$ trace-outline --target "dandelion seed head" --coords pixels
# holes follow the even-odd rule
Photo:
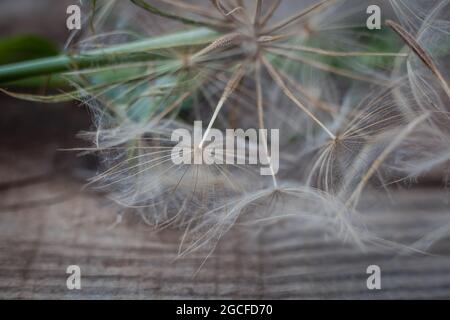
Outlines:
[[[448,43],[448,2],[391,0],[384,5],[392,7],[397,17],[393,31],[367,32],[361,13],[367,8],[367,1],[290,1],[211,1],[207,3],[165,0],[133,0],[134,7],[118,1],[104,2],[92,19],[97,34],[82,38],[78,48],[106,50],[116,45],[157,35],[168,35],[173,43],[162,41],[153,48],[111,57],[113,67],[96,66],[67,73],[76,88],[75,95],[91,106],[96,131],[85,135],[94,145],[102,160],[102,171],[91,182],[91,186],[108,192],[113,200],[141,215],[146,222],[159,227],[176,227],[186,231],[179,255],[184,255],[204,247],[214,248],[218,241],[236,224],[246,226],[296,219],[362,247],[374,239],[364,224],[359,220],[358,203],[366,189],[375,188],[388,192],[391,185],[415,178],[449,161],[448,142],[448,98],[445,84],[449,82],[448,53],[442,50],[442,43]],[[219,135],[232,128],[280,129],[280,172],[276,173],[270,160],[271,177],[258,175],[259,165],[225,162],[226,155],[236,154]],[[177,128],[193,134],[192,123],[200,120],[205,123],[200,143],[173,141],[170,136]],[[173,163],[172,154],[175,147],[179,147],[186,162]],[[113,13],[118,6],[134,19],[114,19]],[[258,147],[244,142],[245,153],[250,159]],[[271,158],[268,139],[264,145],[266,160]],[[213,164],[198,163],[206,154]],[[210,31],[208,37],[199,37],[206,29]],[[126,26],[131,32],[117,32]],[[149,14],[157,19],[141,19]]]

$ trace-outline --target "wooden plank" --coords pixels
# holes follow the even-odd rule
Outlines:
[[[52,145],[42,144],[35,148],[14,149],[8,148],[0,150],[0,247],[0,298],[47,299],[132,299],[284,298],[450,298],[450,240],[445,238],[429,250],[436,255],[400,255],[397,250],[388,250],[370,246],[364,252],[352,245],[338,242],[329,233],[313,228],[300,221],[282,221],[260,228],[236,227],[226,235],[212,255],[197,273],[205,258],[205,251],[176,260],[182,231],[172,230],[157,232],[134,214],[126,214],[121,223],[115,225],[117,214],[123,210],[101,195],[81,190],[84,182],[73,178],[79,169],[67,159],[59,159],[65,163],[64,170],[51,174],[60,166],[54,157],[62,157]],[[374,195],[365,199],[366,223],[381,236],[400,243],[409,244],[450,220],[447,194],[431,189],[393,193],[393,203],[383,203],[387,198]],[[366,267],[373,264],[379,265],[382,271],[382,291],[369,291],[366,286]],[[71,291],[66,288],[66,268],[70,265],[80,265],[82,276],[82,290]]]
[[[442,256],[434,257],[419,255],[398,256],[372,249],[364,253],[352,246],[329,241],[318,231],[306,229],[291,223],[281,223],[258,230],[235,228],[222,242],[198,273],[193,277],[204,258],[204,254],[193,254],[176,261],[181,232],[174,231],[157,232],[133,215],[126,215],[121,223],[114,225],[119,208],[98,195],[80,192],[81,184],[61,178],[23,188],[3,192],[0,220],[0,298],[58,299],[85,298],[89,299],[132,298],[140,299],[221,298],[361,298],[450,297],[449,259]],[[370,263],[382,266],[384,289],[378,293],[366,289],[366,268]],[[427,229],[398,219],[389,228],[390,232],[399,232],[405,240],[419,235]],[[66,267],[74,264],[80,266],[82,273],[82,290],[71,291],[66,288]],[[43,199],[61,199],[52,204],[20,208],[11,205],[16,202],[23,203],[25,199]],[[410,212],[409,216],[417,220],[420,213]],[[445,212],[440,212],[435,219],[445,218]],[[448,252],[448,241],[443,250]]]

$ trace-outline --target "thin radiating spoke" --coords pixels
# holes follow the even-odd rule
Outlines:
[[[265,130],[264,120],[263,97],[261,79],[261,65],[258,59],[255,66],[255,73],[256,95],[257,99],[258,121],[260,130]],[[271,155],[268,150],[268,143],[266,138],[264,134],[262,134],[264,148],[267,160],[268,160],[269,166],[271,173],[274,186],[276,188],[278,184],[277,181],[274,169],[273,168]]]
[[[368,76],[362,75],[346,70],[335,67],[316,61],[305,58],[297,55],[293,55],[287,52],[280,50],[267,48],[267,52],[268,51],[277,55],[282,56],[294,61],[301,62],[314,68],[317,69],[355,80],[362,81],[379,85],[384,86],[390,86],[391,82],[384,79],[378,79],[373,76]]]
[[[364,57],[362,56],[370,57],[408,57],[408,54],[396,53],[376,52],[348,51],[350,52],[336,51],[331,51],[318,48],[311,47],[298,45],[274,44],[268,44],[267,46],[275,48],[294,51],[298,51],[317,54],[326,56],[341,57]]]
[[[327,3],[331,2],[333,0],[324,0],[307,8],[280,22],[271,27],[263,33],[265,33],[270,34],[286,27],[307,15],[312,12],[324,7]]]
[[[273,0],[272,6],[269,9],[261,20],[260,24],[261,26],[265,26],[270,19],[276,11],[278,8],[281,2],[281,0]]]
[[[243,77],[245,73],[245,68],[243,65],[239,65],[237,69],[232,76],[224,90],[222,95],[216,107],[212,117],[201,141],[198,147],[202,148],[203,145],[220,111],[226,101],[229,97],[234,91]]]
[[[265,57],[261,56],[261,60],[265,66],[269,73],[277,84],[282,90],[285,95],[292,101],[302,110],[315,122],[328,134],[333,141],[336,137],[318,118],[301,103],[289,89],[285,83],[281,76],[278,72],[273,66]]]

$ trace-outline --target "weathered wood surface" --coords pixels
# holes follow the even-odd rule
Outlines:
[[[104,299],[117,298],[155,299],[202,298],[450,298],[450,239],[444,239],[429,250],[437,256],[400,256],[370,250],[364,253],[350,245],[335,243],[320,232],[305,229],[301,224],[279,224],[261,230],[235,229],[229,233],[199,272],[193,277],[205,257],[191,255],[175,262],[180,234],[174,231],[155,232],[136,217],[126,216],[121,224],[113,226],[119,209],[99,195],[79,191],[84,183],[72,177],[83,175],[83,171],[65,162],[57,148],[79,147],[75,144],[66,143],[77,131],[89,128],[89,120],[85,112],[72,106],[33,104],[2,98],[0,112],[0,298]],[[433,190],[394,195],[398,205],[373,213],[381,234],[393,240],[409,243],[449,221],[450,209]],[[64,43],[69,33],[65,28],[66,7],[73,1],[16,0],[12,1],[0,1],[0,35],[8,35],[14,32],[38,32]],[[366,287],[366,267],[376,263],[382,268],[382,291],[369,291]],[[82,290],[70,292],[66,287],[66,267],[73,264],[80,265],[82,274]],[[10,183],[41,175],[46,176],[24,183]]]
[[[449,240],[443,240],[430,250],[438,255],[412,255],[402,256],[371,250],[365,253],[352,246],[327,240],[323,233],[305,229],[300,225],[281,223],[259,230],[236,228],[228,234],[197,274],[193,276],[203,261],[204,255],[191,255],[175,261],[181,234],[175,231],[156,232],[136,217],[127,214],[119,225],[114,225],[118,208],[99,195],[80,191],[82,184],[71,177],[69,168],[61,174],[34,181],[29,185],[4,183],[51,171],[53,158],[58,152],[40,147],[34,151],[30,150],[13,152],[4,148],[0,154],[0,298],[43,299],[87,299],[134,298],[138,299],[219,298],[450,298],[450,277]],[[448,220],[449,212],[445,204],[437,204],[435,192],[417,191],[411,196],[398,195],[393,211],[379,212],[372,216],[378,221],[390,221],[387,225],[380,224],[381,233],[393,240],[408,243]],[[369,291],[366,287],[366,267],[372,264],[378,264],[382,270],[382,291]],[[82,274],[82,290],[71,291],[66,288],[66,267],[74,264],[80,266]]]

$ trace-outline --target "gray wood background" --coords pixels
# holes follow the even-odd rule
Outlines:
[[[46,175],[55,168],[55,158],[61,154],[51,146],[40,145],[33,148],[14,150],[2,148],[0,155],[0,298],[15,299],[195,299],[262,298],[289,299],[342,298],[346,299],[409,298],[450,298],[450,277],[449,240],[444,239],[430,249],[430,254],[403,255],[369,247],[365,253],[351,245],[337,242],[320,231],[307,229],[296,223],[279,223],[262,229],[234,228],[223,240],[197,274],[196,272],[204,260],[204,254],[193,254],[181,259],[176,259],[181,233],[169,230],[157,232],[132,214],[125,215],[121,223],[115,224],[120,209],[100,195],[80,190],[84,184],[74,178],[74,168],[66,168],[60,173]],[[407,244],[448,221],[449,212],[446,205],[439,202],[442,195],[432,190],[420,190],[395,194],[396,200],[390,211],[374,211],[368,216],[371,223],[379,226],[380,234],[389,239]],[[366,267],[373,264],[380,265],[382,272],[382,291],[369,291],[366,286]],[[74,264],[80,266],[82,275],[82,290],[69,291],[66,286],[66,267]]]

